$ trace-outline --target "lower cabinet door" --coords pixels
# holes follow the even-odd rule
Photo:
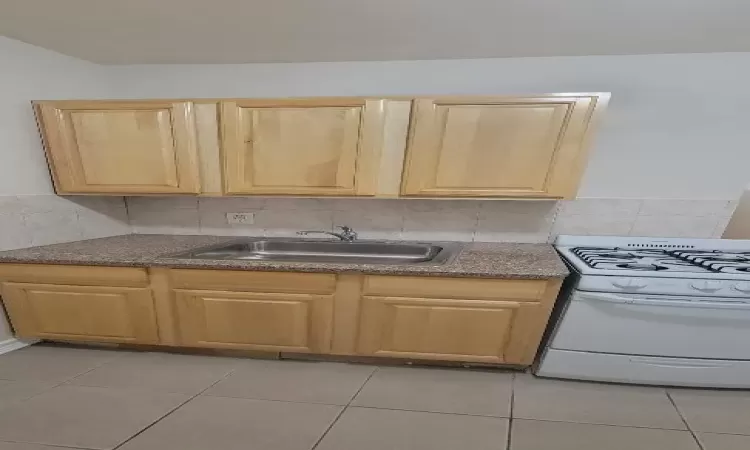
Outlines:
[[[17,336],[27,338],[133,343],[158,343],[158,334],[153,299],[150,289],[138,288],[91,286],[79,286],[15,283],[6,282],[2,286],[3,300]]]
[[[535,341],[530,338],[528,325],[540,312],[538,303],[506,301],[384,297],[364,296],[362,300],[358,343],[357,348],[358,354],[402,358],[513,364],[523,364],[530,345],[535,345]]]
[[[181,343],[185,346],[321,353],[330,351],[332,332],[333,308],[333,295],[239,292],[192,290],[175,290],[176,305]]]

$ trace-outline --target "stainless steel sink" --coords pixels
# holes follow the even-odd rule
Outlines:
[[[246,240],[197,250],[172,256],[178,258],[226,260],[242,260],[341,263],[376,264],[429,264],[433,265],[444,264],[458,254],[461,247],[455,244],[406,243],[371,241],[359,241],[351,242],[329,241],[257,239],[258,240]]]

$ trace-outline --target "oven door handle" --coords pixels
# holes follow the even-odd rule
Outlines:
[[[623,296],[615,294],[603,293],[578,293],[575,298],[588,301],[635,305],[644,306],[678,307],[685,308],[718,309],[750,310],[750,303],[742,302],[723,302],[701,301],[677,300],[657,300],[649,298]]]

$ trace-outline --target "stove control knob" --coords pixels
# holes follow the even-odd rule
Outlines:
[[[701,281],[695,281],[691,283],[691,287],[694,289],[702,292],[711,293],[715,292],[723,288],[723,283],[719,281],[708,281],[705,280]]]
[[[732,288],[737,291],[745,293],[750,293],[750,282],[741,282],[736,284],[732,287]]]
[[[644,280],[635,278],[626,278],[622,279],[617,279],[612,281],[612,285],[621,289],[628,290],[636,290],[641,289],[647,286],[647,284]]]

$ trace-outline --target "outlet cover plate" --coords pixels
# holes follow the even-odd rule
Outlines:
[[[242,212],[230,212],[226,214],[227,219],[227,223],[231,225],[249,225],[254,224],[254,213]]]

